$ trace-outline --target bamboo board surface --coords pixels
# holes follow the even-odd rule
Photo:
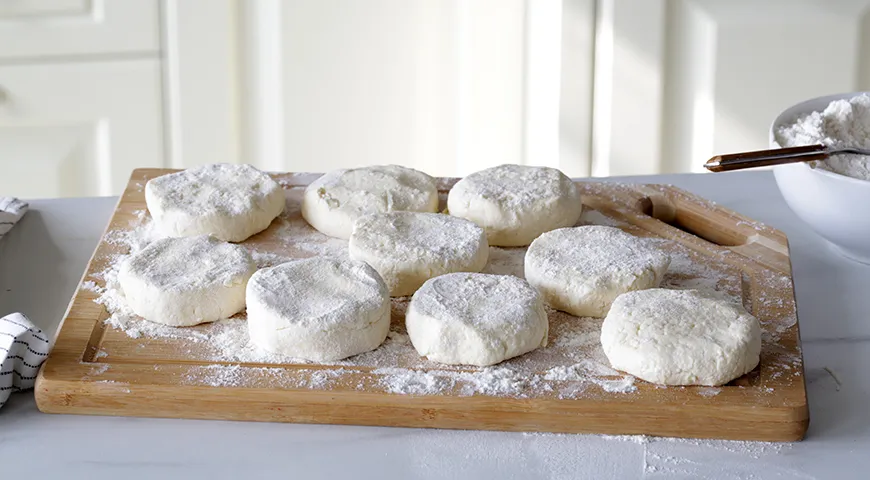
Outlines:
[[[37,406],[44,412],[82,414],[546,432],[628,434],[748,440],[789,441],[802,439],[809,423],[798,323],[786,238],[781,232],[670,186],[579,182],[585,208],[583,223],[616,225],[630,233],[658,240],[662,248],[681,260],[665,278],[673,287],[713,288],[738,299],[761,321],[764,333],[761,364],[752,372],[723,387],[660,387],[608,370],[595,338],[601,319],[581,319],[550,310],[550,345],[489,370],[439,366],[417,356],[404,333],[404,311],[408,299],[393,299],[392,335],[380,349],[344,362],[325,365],[222,351],[219,340],[244,331],[244,316],[215,324],[175,330],[178,334],[150,335],[106,324],[111,313],[94,301],[105,284],[104,271],[130,247],[113,239],[147,221],[143,184],[149,179],[173,170],[136,169],[60,326],[53,351],[36,381]],[[318,238],[297,214],[300,192],[317,175],[275,174],[287,193],[287,211],[268,229],[243,243],[261,258],[300,258],[343,248],[340,239]],[[500,273],[524,253],[521,249],[491,249],[492,273]],[[439,179],[439,190],[444,194],[456,180]],[[308,248],[296,235],[302,235],[319,248]]]

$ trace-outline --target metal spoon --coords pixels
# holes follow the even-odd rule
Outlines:
[[[720,172],[801,162],[805,162],[825,159],[832,155],[845,154],[870,155],[870,150],[848,147],[835,148],[819,144],[814,145],[765,150],[713,156],[704,166],[712,172]]]

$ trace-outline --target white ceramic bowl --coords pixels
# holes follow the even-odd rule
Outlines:
[[[843,255],[861,263],[870,264],[870,212],[863,209],[870,207],[870,182],[811,167],[806,162],[778,166],[773,169],[778,187],[790,208],[817,233],[828,241]],[[770,148],[780,148],[775,136],[776,129],[795,120],[798,116],[815,111],[822,111],[834,100],[851,98],[866,91],[820,97],[799,103],[783,111],[774,121],[770,129]]]

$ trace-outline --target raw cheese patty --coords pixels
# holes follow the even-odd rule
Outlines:
[[[559,229],[543,234],[531,244],[525,256],[524,265],[526,280],[541,292],[545,299],[552,307],[577,316],[604,317],[616,297],[625,292],[655,287],[659,285],[670,263],[668,255],[651,246],[644,240],[624,232],[618,228],[603,226],[582,226],[570,228]]]
[[[406,326],[413,345],[420,355],[439,363],[485,366],[495,364],[546,345],[548,333],[548,318],[540,295],[525,281],[515,276],[474,273],[454,273],[436,277],[426,282],[413,296],[406,314]]]
[[[576,225],[582,211],[581,197],[572,180],[558,170],[551,168],[514,165],[502,165],[474,173],[457,182],[448,194],[448,209],[450,214],[473,221],[485,229],[490,246],[527,246],[542,233],[558,228]]]
[[[479,272],[486,264],[488,256],[488,245],[484,231],[474,223],[460,218],[434,213],[393,212],[362,216],[357,220],[349,242],[350,257],[367,263],[376,269],[389,288],[391,296],[411,295],[428,279],[448,273],[459,272]]]
[[[363,215],[396,211],[436,212],[438,208],[438,194],[434,179],[425,173],[401,166],[387,165],[334,171],[320,177],[307,187],[303,196],[302,215],[309,224],[320,232],[333,237],[348,239],[352,232],[355,221]]]
[[[751,371],[758,365],[761,348],[761,332],[758,320],[737,304],[693,290],[650,289],[623,294],[616,299],[602,326],[601,341],[603,349],[613,367],[650,382],[667,385],[722,385]]]
[[[136,314],[148,320],[172,326],[189,326],[230,317],[245,308],[245,288],[256,267],[250,255],[244,247],[219,241],[213,237],[204,235],[195,237],[167,238],[155,241],[123,262],[118,273],[118,279],[126,301]]]
[[[251,278],[247,288],[247,310],[249,335],[254,344],[268,351],[313,361],[328,361],[337,360],[375,349],[385,340],[390,324],[390,301],[386,285],[374,269],[363,262],[319,257],[293,261],[259,271]]]
[[[213,164],[157,177],[147,182],[145,189],[146,204],[154,220],[166,235],[176,237],[210,234],[221,240],[233,242],[240,242],[265,229],[284,210],[285,200],[282,188],[267,175],[249,165]]]

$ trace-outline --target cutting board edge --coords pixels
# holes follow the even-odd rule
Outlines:
[[[136,395],[149,389],[147,385],[81,383],[74,380],[56,380],[41,376],[35,390],[37,405],[42,413],[162,418],[346,425],[465,430],[622,435],[645,435],[661,437],[783,442],[801,441],[805,436],[809,425],[809,412],[807,404],[761,409],[767,418],[762,420],[752,415],[735,415],[734,409],[725,407],[721,413],[713,406],[707,408],[707,416],[695,415],[677,422],[668,413],[674,406],[664,406],[659,413],[654,407],[648,410],[642,419],[629,424],[619,421],[623,413],[571,415],[548,411],[542,412],[474,408],[473,402],[467,402],[463,409],[451,404],[439,407],[437,398],[395,395],[402,405],[390,404],[354,403],[352,418],[338,412],[349,405],[340,398],[352,394],[336,395],[320,392],[319,401],[311,401],[311,392],[295,391],[280,395],[272,391],[274,397],[290,397],[283,401],[262,400],[263,389],[223,387],[188,387],[186,395],[179,395],[170,388],[161,388],[150,392],[146,401],[138,400]],[[255,397],[244,403],[249,407],[242,413],[234,408],[240,403],[239,392]],[[297,395],[307,401],[298,403],[292,402]],[[752,424],[751,432],[739,425]],[[517,403],[521,399],[503,399]]]

